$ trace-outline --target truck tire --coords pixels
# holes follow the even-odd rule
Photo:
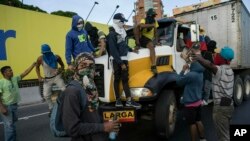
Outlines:
[[[173,133],[175,128],[176,118],[177,106],[175,96],[173,90],[164,90],[159,97],[156,104],[155,109],[155,125],[157,133],[160,137],[165,138],[169,138]]]
[[[234,102],[236,106],[239,106],[242,102],[244,93],[243,88],[243,82],[239,75],[236,75],[235,79],[234,80],[233,96]]]
[[[244,100],[245,100],[249,99],[250,95],[250,75],[247,75],[243,78],[244,82],[243,80],[244,86],[244,97],[243,95]]]

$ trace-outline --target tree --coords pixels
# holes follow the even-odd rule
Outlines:
[[[77,13],[69,11],[65,11],[65,12],[60,10],[58,11],[51,12],[52,15],[56,15],[68,17],[72,18],[74,14],[75,16]]]

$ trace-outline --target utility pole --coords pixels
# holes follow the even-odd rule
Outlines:
[[[91,9],[86,19],[85,20],[86,22],[88,18],[92,11],[96,4],[97,6],[99,3],[95,1],[94,4]]]
[[[109,23],[116,11],[119,7],[119,5],[117,5],[116,8],[108,21],[107,24],[108,26]]]

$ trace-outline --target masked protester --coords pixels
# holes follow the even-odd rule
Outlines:
[[[116,98],[116,102],[115,106],[118,107],[123,107],[120,96],[119,91],[119,83],[122,79],[122,83],[125,94],[127,99],[126,104],[126,106],[131,106],[136,108],[140,108],[141,106],[140,104],[135,102],[131,97],[130,89],[128,84],[129,76],[128,71],[129,73],[128,59],[127,55],[129,51],[133,51],[127,44],[125,40],[126,36],[127,36],[126,32],[124,28],[124,22],[126,22],[127,21],[122,13],[118,13],[114,15],[113,20],[113,25],[110,29],[107,39],[109,46],[109,50],[112,60],[114,75],[114,89]]]
[[[219,54],[216,55],[214,59],[214,64],[198,55],[194,55],[193,59],[198,61],[207,69],[212,72],[213,76],[212,77],[212,89],[214,105],[213,110],[213,118],[217,132],[218,141],[229,141],[230,139],[229,129],[230,123],[230,119],[231,119],[234,108],[233,103],[234,103],[232,98],[233,94],[234,78],[234,73],[230,65],[231,60],[234,58],[234,52],[231,48],[226,46],[227,47],[222,48]]]
[[[102,31],[98,29],[89,22],[88,21],[85,25],[85,29],[88,33],[90,37],[90,40],[92,44],[96,50],[95,55],[97,57],[99,57],[105,54],[106,48],[106,36],[103,31]]]
[[[61,76],[61,73],[64,69],[64,64],[62,61],[60,56],[58,55],[54,55],[54,54],[51,50],[50,46],[46,44],[43,44],[41,47],[41,51],[42,55],[37,58],[36,72],[38,77],[38,80],[42,82],[43,82],[43,94],[44,98],[48,105],[49,109],[49,116],[50,116],[53,106],[51,95],[52,95],[52,90],[51,90],[53,85],[56,84],[58,88],[62,91],[65,89],[65,84]],[[44,75],[44,77],[41,76],[40,67],[42,64]],[[58,64],[60,64],[60,68],[59,69]]]
[[[74,60],[75,59],[77,55],[83,52],[86,52],[93,53],[95,50],[92,45],[88,37],[88,33],[87,32],[84,28],[84,21],[80,16],[76,15],[74,15],[72,19],[72,26],[71,30],[67,33],[66,38],[66,47],[65,45],[66,50],[65,55],[66,61],[70,70],[72,70],[73,67],[72,62],[72,56]]]
[[[158,72],[157,73],[156,62],[155,49],[155,44],[159,45],[157,33],[157,28],[159,27],[158,23],[155,19],[156,15],[157,15],[153,8],[151,8],[147,11],[146,16],[146,18],[141,20],[139,25],[136,28],[135,32],[138,32],[134,34],[140,37],[136,37],[136,45],[139,46],[146,48],[148,48],[150,51],[151,69],[151,70],[155,76]],[[154,39],[155,43],[153,41]]]
[[[80,91],[76,87],[68,86],[65,90],[63,95],[64,97],[63,110],[62,117],[63,123],[65,130],[70,137],[71,135],[71,141],[108,141],[108,133],[112,131],[119,132],[119,125],[118,121],[102,122],[101,118],[98,111],[99,103],[98,98],[98,94],[96,86],[94,82],[95,68],[95,63],[93,55],[85,52],[80,54],[75,58],[74,80],[81,85],[85,91],[83,98],[80,97]],[[84,109],[82,109],[81,105],[86,105]],[[87,103],[82,104],[86,101]]]

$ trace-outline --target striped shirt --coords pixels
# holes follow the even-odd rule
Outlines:
[[[215,75],[213,75],[212,82],[212,88],[213,92],[214,104],[219,105],[220,103],[221,97],[225,97],[232,98],[233,94],[234,78],[234,73],[230,66],[228,65],[222,65],[220,66],[216,66],[218,69]]]

